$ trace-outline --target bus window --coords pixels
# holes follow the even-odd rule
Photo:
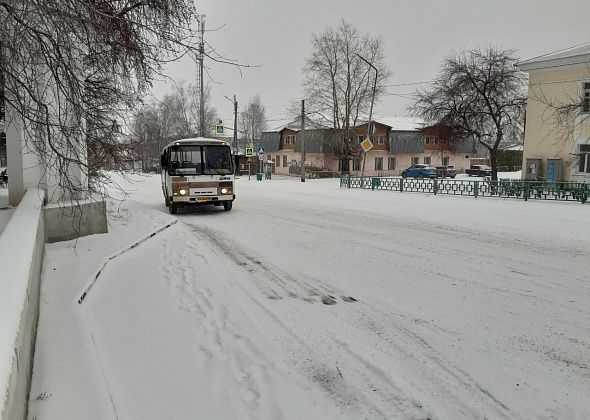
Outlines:
[[[206,165],[205,168],[205,174],[233,174],[233,169],[231,155],[231,149],[226,146],[203,146]]]

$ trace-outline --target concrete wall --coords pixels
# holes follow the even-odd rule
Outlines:
[[[55,242],[69,240],[88,235],[108,232],[108,227],[106,215],[106,204],[104,200],[96,201],[70,202],[63,204],[54,204],[45,206],[46,234],[47,242]]]
[[[590,142],[590,119],[588,114],[581,114],[573,120],[558,124],[547,104],[547,100],[557,104],[570,104],[574,101],[581,102],[581,88],[584,80],[590,81],[590,71],[587,66],[565,67],[530,71],[529,82],[526,127],[523,157],[523,178],[526,173],[526,158],[540,158],[544,160],[540,175],[544,178],[547,158],[561,158],[564,164],[563,171],[564,180],[580,179],[590,181],[589,176],[577,174],[576,159],[573,154],[577,152],[577,144]]]
[[[22,420],[26,419],[39,310],[39,287],[45,240],[43,209],[44,192],[37,189],[28,189],[5,229],[0,238],[0,266],[2,270],[0,280],[0,420]]]

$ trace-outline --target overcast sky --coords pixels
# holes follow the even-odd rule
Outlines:
[[[405,0],[301,0],[293,1],[271,0],[196,0],[200,13],[206,14],[206,29],[212,29],[225,25],[221,30],[206,33],[207,41],[227,57],[261,67],[242,70],[242,76],[234,67],[211,62],[206,63],[215,82],[213,86],[213,102],[225,124],[231,125],[233,119],[233,105],[222,96],[236,94],[240,107],[258,93],[266,107],[270,127],[278,126],[287,115],[286,109],[290,101],[302,98],[303,63],[310,53],[311,33],[320,32],[326,27],[336,27],[342,18],[362,30],[383,37],[386,60],[393,74],[389,84],[394,85],[429,81],[436,75],[441,61],[449,52],[493,44],[516,50],[522,60],[590,41],[590,0]],[[405,97],[417,87],[413,86],[390,86],[389,93],[375,106],[378,115],[404,115],[408,101]],[[196,73],[194,63],[186,61],[168,66],[167,73],[172,79],[194,82]],[[170,86],[161,81],[154,86],[154,96],[161,97]]]

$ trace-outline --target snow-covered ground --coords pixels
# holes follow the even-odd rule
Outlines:
[[[29,419],[216,419],[539,418],[590,418],[590,292],[588,264],[590,253],[589,204],[437,196],[381,191],[339,189],[337,180],[317,180],[301,183],[295,178],[259,182],[243,178],[237,181],[238,197],[231,212],[209,207],[171,217],[164,208],[158,177],[141,177],[136,184],[121,183],[132,193],[127,202],[110,201],[110,233],[47,246],[43,277],[40,320]],[[109,262],[80,306],[76,301],[107,258],[175,220],[175,224]]]

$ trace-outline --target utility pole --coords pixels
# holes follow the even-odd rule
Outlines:
[[[238,103],[236,99],[236,95],[234,94],[233,98],[234,106],[234,128],[233,137],[234,149],[237,155],[238,151],[239,153],[238,146],[237,130],[238,118]]]
[[[301,142],[301,182],[305,182],[305,102],[304,98],[301,102],[301,128],[300,132]]]
[[[200,15],[199,23],[200,31],[199,56],[199,79],[200,101],[199,117],[200,121],[199,128],[199,136],[204,138],[205,134],[205,127],[204,92],[204,50],[204,42],[205,20],[205,14]]]
[[[356,55],[362,60],[375,70],[376,73],[373,88],[372,97],[369,116],[369,120],[367,130],[367,138],[372,139],[372,114],[375,96],[377,80],[378,78],[378,71],[376,67],[371,63],[357,53]],[[366,160],[366,153],[365,151],[363,161],[361,177],[361,185],[362,187],[364,177],[364,173]]]

